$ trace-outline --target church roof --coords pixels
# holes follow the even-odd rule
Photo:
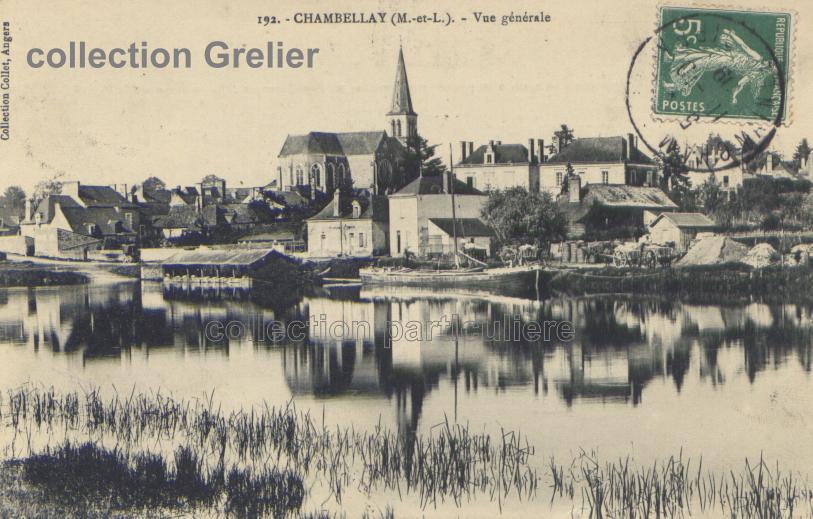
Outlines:
[[[402,49],[399,49],[399,54],[392,100],[392,105],[388,115],[416,115],[413,108]]]
[[[369,131],[365,132],[344,132],[340,133],[328,132],[313,132],[303,135],[291,135],[287,136],[280,153],[278,157],[307,154],[342,155],[346,156],[355,155],[371,155],[375,153],[381,143],[386,137],[386,133],[382,131]]]

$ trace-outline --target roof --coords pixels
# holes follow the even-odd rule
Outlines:
[[[436,194],[443,194],[442,176],[419,176],[394,194],[389,196],[399,197],[397,196],[410,196]],[[454,189],[456,195],[476,195],[485,196],[482,192],[455,178]]]
[[[232,225],[269,223],[273,220],[273,216],[268,206],[262,202],[252,202],[248,203],[220,204],[226,221],[226,222]]]
[[[635,186],[612,184],[588,184],[586,187],[588,191],[585,199],[590,198],[601,205],[613,207],[652,209],[674,209],[678,207],[666,194],[663,190],[657,187]]]
[[[367,195],[361,194],[350,197],[346,203],[342,203],[339,216],[335,215],[333,204],[333,196],[329,201],[317,214],[307,219],[308,221],[329,220],[352,219],[352,212],[353,202],[357,202],[361,207],[361,212],[358,219],[371,219],[375,221],[385,222],[388,221],[389,209],[387,197],[378,195],[371,198]]]
[[[286,207],[302,207],[308,205],[308,199],[301,195],[298,191],[270,191],[267,193],[268,197],[272,202],[283,205]]]
[[[129,206],[133,205],[127,199],[114,189],[108,186],[93,186],[80,184],[78,194],[84,204],[88,206]]]
[[[218,223],[218,215],[219,211],[217,206],[211,205],[205,207],[199,212],[194,206],[172,206],[167,214],[158,216],[153,221],[153,225],[158,228],[171,229],[201,229],[205,226],[216,226]]]
[[[528,163],[528,149],[523,144],[493,144],[494,152],[494,164],[520,163]],[[460,163],[463,165],[475,165],[485,164],[485,158],[486,150],[490,147],[487,145],[482,145],[475,150]]]
[[[57,229],[58,250],[65,251],[83,247],[85,246],[98,244],[102,241],[82,234],[76,233],[62,229]]]
[[[458,237],[489,237],[494,235],[493,231],[479,218],[461,218],[457,219],[447,218],[430,218],[429,220],[449,236],[453,236],[455,232],[454,225],[456,228],[456,233]]]
[[[668,213],[662,213],[654,220],[649,224],[650,228],[660,221],[666,219],[672,222],[677,228],[698,229],[704,228],[709,229],[716,228],[715,222],[702,213],[689,213],[672,212]]]
[[[388,115],[416,115],[413,108],[402,48],[399,51],[397,67],[392,99],[391,108]]]
[[[280,152],[279,157],[294,155],[309,154],[336,155],[368,155],[375,154],[380,144],[386,137],[386,133],[382,131],[369,131],[365,132],[345,132],[341,133],[327,132],[310,132],[304,135],[288,135]]]
[[[576,139],[558,153],[547,160],[548,163],[590,163],[621,162],[625,160],[624,152],[627,144],[624,138],[620,136],[606,137],[582,138]],[[630,162],[637,164],[655,165],[654,161],[636,147],[632,147]]]
[[[121,233],[131,233],[135,230],[129,227],[125,218],[124,214],[111,207],[62,207],[62,212],[65,216],[74,232],[81,234],[89,234],[88,225],[95,225],[99,231],[104,235],[111,235]]]
[[[163,261],[162,266],[195,265],[249,266],[253,265],[261,261],[271,254],[277,254],[271,249],[217,249],[199,248],[192,250],[187,250],[179,251]]]

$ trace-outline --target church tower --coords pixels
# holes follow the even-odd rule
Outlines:
[[[417,136],[417,114],[414,112],[411,97],[403,54],[402,48],[399,48],[398,61],[391,108],[386,117],[387,121],[386,130],[389,135],[398,139],[405,145],[409,138]]]

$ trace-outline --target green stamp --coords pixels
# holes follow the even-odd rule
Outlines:
[[[757,120],[778,125],[787,120],[791,32],[792,17],[790,13],[777,13],[698,8],[663,7],[660,11],[657,57],[657,82],[654,95],[654,113],[659,114],[699,118]]]

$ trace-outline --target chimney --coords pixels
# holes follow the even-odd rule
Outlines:
[[[579,203],[581,200],[581,177],[577,174],[573,174],[568,177],[568,192],[569,202],[574,203]]]
[[[450,179],[450,173],[446,172],[445,172],[441,175],[442,177],[442,190],[444,194],[449,194],[450,192],[450,185],[449,187]]]
[[[467,156],[471,156],[473,152],[473,141],[469,141],[468,144],[468,149]]]
[[[501,140],[497,140],[496,142],[495,140],[495,144],[498,146],[502,145],[501,144]]]
[[[335,191],[333,201],[333,213],[334,217],[341,217],[341,193],[339,187]]]
[[[537,146],[538,160],[540,164],[544,162],[545,162],[546,158],[546,155],[545,157],[546,151],[544,145],[544,140],[542,139],[537,139]]]
[[[636,146],[635,137],[633,133],[629,133],[628,136],[627,154],[625,158],[631,161],[633,153],[633,149],[637,147]]]
[[[534,139],[530,138],[529,140],[528,138],[528,161],[529,163],[533,163],[535,159],[534,146]]]
[[[460,147],[461,151],[460,162],[464,161],[467,157],[467,146],[468,146],[466,141],[460,141]]]
[[[495,145],[495,141],[493,140],[489,140],[489,147],[493,147]]]
[[[26,198],[25,203],[25,208],[24,221],[26,222],[30,222],[32,218],[32,201],[30,198]]]
[[[78,181],[63,182],[62,185],[61,194],[69,196],[73,198],[76,202],[81,204],[82,202],[79,197],[80,182]]]

